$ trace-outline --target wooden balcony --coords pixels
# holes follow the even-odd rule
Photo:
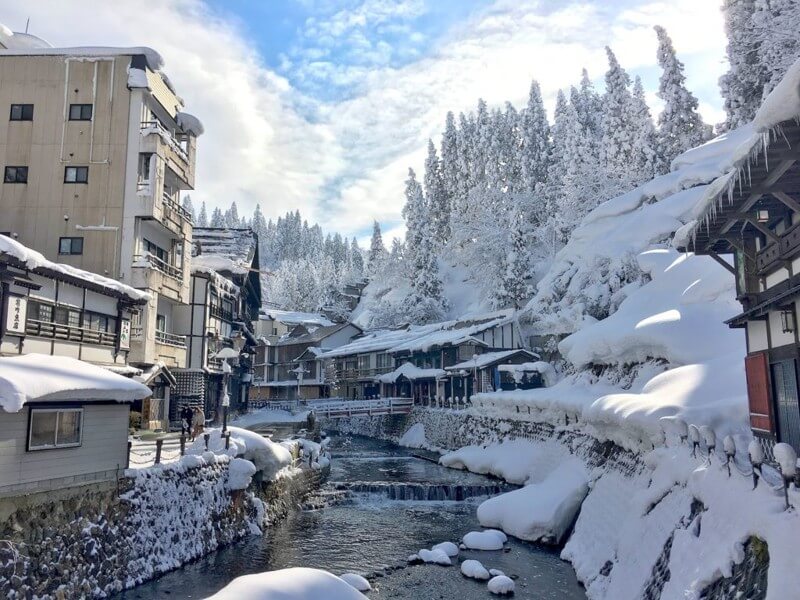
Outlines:
[[[798,223],[788,229],[782,234],[777,242],[773,242],[769,244],[757,254],[756,259],[758,274],[763,276],[773,271],[782,266],[783,261],[787,261],[796,257],[800,252],[800,223]]]
[[[116,334],[112,333],[61,324],[34,320],[28,320],[26,323],[26,335],[69,341],[107,346],[114,346],[116,342]]]

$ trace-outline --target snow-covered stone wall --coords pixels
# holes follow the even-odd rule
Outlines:
[[[254,484],[247,490],[230,490],[231,458],[209,454],[202,459],[190,457],[177,467],[143,469],[119,481],[119,488],[81,490],[48,498],[0,501],[0,511],[5,518],[0,528],[0,598],[57,598],[101,597],[136,585],[249,535],[261,533],[263,527],[286,513],[299,497],[319,483],[320,472],[305,471],[262,485]]]
[[[329,429],[399,441],[405,432],[415,426],[414,445],[447,451],[470,446],[457,455],[473,457],[471,468],[530,483],[542,482],[569,461],[579,458],[590,480],[590,488],[562,552],[593,599],[746,598],[754,599],[791,597],[794,582],[790,536],[800,534],[800,518],[796,511],[783,511],[783,492],[774,488],[776,481],[762,482],[754,491],[746,459],[733,464],[729,476],[722,451],[709,455],[703,447],[694,458],[688,445],[672,438],[658,448],[627,449],[607,439],[600,440],[574,424],[537,422],[522,414],[514,418],[468,411],[416,408],[408,416],[356,417],[322,424]],[[789,501],[797,506],[800,495],[795,488],[789,491]],[[502,444],[517,439],[507,453],[503,457]],[[517,471],[525,471],[525,477],[517,478]]]

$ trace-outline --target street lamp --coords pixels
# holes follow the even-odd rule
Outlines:
[[[229,379],[232,369],[228,360],[238,358],[240,354],[240,350],[228,347],[226,347],[215,353],[214,357],[222,360],[223,382],[223,395],[222,399],[223,417],[223,424],[222,431],[223,436],[227,430],[227,421],[228,409],[230,405],[230,398],[228,392],[228,387]],[[234,344],[236,344],[236,339],[234,339]]]
[[[290,371],[296,374],[297,378],[297,401],[300,402],[300,394],[301,386],[304,374],[309,372],[303,365],[302,363],[298,363],[298,366]]]

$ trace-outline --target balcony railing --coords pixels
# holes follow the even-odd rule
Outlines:
[[[175,138],[173,134],[167,129],[158,120],[153,120],[151,121],[144,121],[140,123],[140,131],[143,136],[151,134],[155,134],[160,136],[164,142],[168,144],[182,159],[188,162],[188,153]]]
[[[142,326],[131,326],[131,340],[136,341],[140,341],[144,339],[144,330]]]
[[[220,306],[214,305],[210,305],[210,315],[217,318],[228,321],[234,321],[235,317],[231,310],[227,310]]]
[[[192,225],[192,215],[177,202],[165,191],[162,194],[162,202],[165,208],[168,212],[171,211],[177,214],[182,219]]]
[[[186,338],[182,335],[178,335],[159,330],[155,330],[155,339],[157,343],[168,345],[181,348],[186,348]]]
[[[55,323],[35,320],[28,320],[26,323],[26,334],[40,337],[44,337],[78,342],[110,346],[114,346],[116,342],[116,334],[107,332]]]
[[[143,260],[148,262],[151,267],[163,273],[168,276],[181,281],[183,277],[183,273],[181,269],[170,264],[149,253],[145,253],[144,255],[138,255],[134,256],[134,261],[139,262]]]

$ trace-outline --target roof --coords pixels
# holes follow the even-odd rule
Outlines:
[[[800,157],[796,149],[800,134],[800,64],[799,59],[787,72],[783,79],[764,101],[752,122],[683,155],[690,159],[694,155],[700,157],[714,152],[728,162],[728,168],[708,186],[708,192],[701,197],[695,207],[693,219],[676,233],[675,245],[699,252],[729,251],[734,242],[733,238],[747,228],[759,228],[759,224],[751,220],[742,220],[740,215],[757,210],[785,209],[779,197],[770,195],[770,187],[780,180],[781,185],[796,189],[800,184],[800,173],[789,171]],[[740,138],[736,146],[725,140]]]
[[[148,67],[155,72],[163,68],[164,62],[160,54],[151,48],[147,47],[112,47],[96,46],[74,47],[53,47],[43,40],[32,35],[15,32],[9,36],[0,32],[0,57],[7,56],[57,56],[82,57],[144,56]]]
[[[523,354],[530,358],[540,358],[537,354],[531,352],[524,349],[514,349],[502,351],[482,353],[471,359],[445,368],[449,371],[465,369],[482,368],[501,362],[519,354]]]
[[[194,227],[193,232],[194,247],[192,261],[193,268],[204,267],[222,273],[226,272],[237,275],[248,275],[251,270],[260,268],[256,261],[258,242],[256,234],[249,228],[208,228]]]
[[[0,405],[6,412],[13,413],[18,412],[28,403],[46,401],[78,401],[82,402],[103,401],[130,402],[148,397],[153,393],[144,385],[126,377],[116,374],[105,368],[71,358],[38,354],[28,354],[19,356],[0,358]]]
[[[328,358],[381,351],[392,353],[398,352],[425,351],[431,348],[470,342],[486,345],[474,336],[488,329],[514,322],[516,312],[511,309],[492,313],[432,324],[407,326],[401,329],[381,330],[370,332],[346,345],[325,353],[322,357]]]
[[[409,362],[405,362],[393,371],[376,377],[375,381],[383,383],[395,383],[401,376],[410,380],[429,379],[433,379],[444,376],[446,374],[445,370],[433,368],[425,369],[420,368]]]
[[[342,323],[319,327],[311,331],[298,336],[293,337],[290,335],[283,338],[276,343],[276,346],[281,346],[314,343],[320,342],[334,334],[349,326],[361,331],[359,328],[351,323]]]
[[[43,255],[4,235],[0,235],[0,257],[15,266],[29,270],[37,274],[54,278],[63,279],[80,286],[87,287],[117,297],[123,297],[137,304],[143,304],[151,297],[148,292],[136,289],[113,279],[93,273],[65,264],[53,262],[47,259]]]
[[[289,325],[297,324],[327,326],[333,325],[333,322],[328,319],[323,315],[318,313],[313,313],[275,309],[262,309],[262,313],[259,316],[260,319],[265,320],[269,319]]]

